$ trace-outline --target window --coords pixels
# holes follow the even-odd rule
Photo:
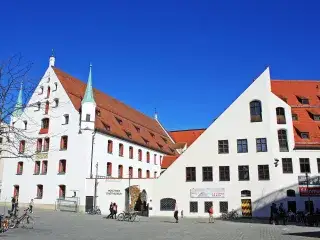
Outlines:
[[[38,95],[43,94],[43,90],[44,90],[43,86],[40,86],[39,93],[40,94]]]
[[[14,189],[13,196],[15,197],[19,197],[19,185],[14,185]]]
[[[239,166],[238,167],[239,181],[248,181],[250,180],[249,167],[248,165],[241,165]]]
[[[316,121],[320,121],[320,115],[313,115],[313,119]]]
[[[190,213],[197,213],[198,211],[198,202],[190,202]]]
[[[277,122],[279,124],[286,124],[285,112],[284,108],[280,107],[278,107],[276,108]]]
[[[59,106],[59,99],[55,98],[57,99],[54,99],[54,106],[55,108]]]
[[[4,143],[3,142],[3,138],[1,136],[0,138],[0,144]]]
[[[49,101],[46,101],[45,108],[45,114],[48,114],[49,108]]]
[[[64,185],[59,185],[59,197],[60,199],[64,199],[66,195],[66,186]]]
[[[162,145],[157,142],[158,147],[161,149],[163,149],[163,145]]]
[[[251,197],[251,191],[249,190],[242,190],[241,193],[241,197]]]
[[[34,111],[40,111],[41,105],[40,101],[39,103],[38,101],[36,104],[36,110]]]
[[[113,141],[112,140],[108,140],[108,153],[111,154],[112,154],[113,150]]]
[[[192,181],[196,181],[196,168],[194,167],[186,167],[186,181],[188,182]]]
[[[296,196],[295,191],[296,190],[290,189],[288,190],[287,191],[287,197],[295,197]]]
[[[57,91],[57,89],[58,85],[56,81],[54,84],[55,88],[53,91]]]
[[[157,172],[155,170],[154,174],[154,178],[157,178]]]
[[[140,148],[138,151],[138,160],[141,161],[142,161],[142,151]]]
[[[39,185],[41,184],[37,185],[37,197],[35,198],[39,199],[42,199],[43,195],[43,185]]]
[[[120,143],[119,146],[119,156],[123,157],[124,155],[123,156],[124,151],[124,147],[123,144]]]
[[[151,137],[154,138],[155,138],[155,136],[151,131],[150,133]]]
[[[220,208],[220,213],[228,213],[228,202],[226,201],[221,201],[219,202]]]
[[[47,89],[47,98],[51,97],[50,96],[51,88],[49,86]]]
[[[17,173],[15,174],[19,175],[22,175],[23,171],[23,163],[21,160],[19,163],[18,161],[17,168]]]
[[[154,154],[154,164],[157,165],[157,154]]]
[[[46,175],[47,174],[48,162],[49,161],[46,160],[42,161],[42,168],[41,175]]]
[[[267,142],[266,138],[256,138],[256,146],[257,152],[267,152]]]
[[[146,170],[146,178],[150,178],[150,171],[148,170]]]
[[[103,122],[102,122],[106,130],[106,131],[110,131],[111,129],[111,127],[107,124],[106,124]]]
[[[123,167],[124,166],[120,165],[118,167],[118,178],[122,178],[123,176]]]
[[[146,153],[147,163],[150,163],[150,153],[148,152]]]
[[[133,159],[133,148],[131,145],[129,148],[129,158],[132,159]]]
[[[49,127],[49,118],[46,118],[42,119],[42,121],[41,128],[44,129],[48,129]]]
[[[283,173],[293,173],[293,169],[292,160],[291,158],[282,158],[282,163]]]
[[[129,178],[132,178],[133,176],[133,168],[131,167],[129,167]]]
[[[137,132],[140,133],[140,128],[136,126],[134,126]]]
[[[35,161],[34,171],[34,175],[39,175],[40,173],[40,161]]]
[[[220,181],[230,181],[230,173],[229,166],[219,166],[219,175]]]
[[[173,211],[175,210],[176,200],[172,198],[164,198],[160,200],[160,211]]]
[[[25,151],[25,140],[21,140],[19,146],[19,154],[23,154]]]
[[[255,100],[250,102],[250,110],[251,122],[262,122],[262,113],[261,102],[257,100]]]
[[[59,164],[58,174],[62,175],[66,173],[66,160],[61,160],[60,159]]]
[[[203,181],[213,181],[212,167],[202,167]]]
[[[43,153],[44,152],[48,152],[49,150],[50,139],[49,138],[45,138],[44,141]]]
[[[228,140],[218,140],[218,150],[219,154],[222,154],[229,153]]]
[[[113,163],[109,162],[107,164],[107,176],[112,176],[112,164]]]
[[[286,130],[278,130],[278,136],[279,148],[280,152],[287,152],[289,151],[288,146],[287,135]]]
[[[207,201],[205,202],[204,203],[204,212],[207,213],[208,213],[209,209],[213,206],[213,203],[211,201]]]
[[[125,131],[126,134],[128,138],[132,139],[132,135],[129,131]]]
[[[302,139],[309,139],[309,132],[301,132],[300,135]]]
[[[258,179],[261,180],[270,180],[269,169],[269,165],[258,165]]]
[[[298,121],[298,115],[294,113],[292,113],[292,120],[294,121]]]
[[[162,165],[162,156],[160,156],[160,165]]]
[[[68,124],[69,122],[69,116],[70,115],[66,114],[64,116],[64,124]]]
[[[240,153],[246,153],[248,152],[248,148],[247,139],[238,139],[237,142],[237,152]]]
[[[149,146],[149,140],[148,140],[143,137],[142,138],[147,146],[148,144]]]
[[[163,141],[167,144],[168,140],[166,138],[162,137],[161,137]]]
[[[90,114],[86,114],[86,122],[90,122]]]
[[[301,96],[300,96],[298,97],[297,97],[299,102],[302,104],[307,105],[309,104],[309,99],[305,97]]]
[[[317,158],[317,163],[318,173],[320,173],[320,158]]]
[[[27,121],[23,121],[24,123],[24,130],[27,130]]]
[[[310,173],[310,165],[309,158],[301,158],[299,159],[300,161],[300,169],[301,173]]]
[[[62,136],[61,139],[60,146],[60,150],[67,150],[68,144],[68,136]]]
[[[123,122],[120,118],[116,117],[115,117],[118,123],[121,125],[123,124]]]
[[[142,178],[142,169],[139,168],[138,171],[138,178]]]

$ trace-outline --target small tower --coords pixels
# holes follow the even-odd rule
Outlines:
[[[157,109],[155,107],[154,119],[157,120],[158,120],[158,116]]]
[[[20,89],[18,95],[17,101],[14,107],[11,118],[11,125],[18,120],[21,115],[22,115],[23,111],[23,101],[22,97],[23,93],[23,84],[21,81]]]
[[[49,59],[49,67],[54,67],[55,64],[55,60],[54,51],[52,48],[52,54]]]
[[[89,75],[86,89],[84,97],[81,103],[81,129],[95,130],[94,129],[95,125],[95,121],[96,103],[94,97],[92,85],[92,66],[90,63]]]

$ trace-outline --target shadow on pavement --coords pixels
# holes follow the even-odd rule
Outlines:
[[[240,218],[242,217],[235,219],[227,219],[229,220],[223,219],[219,219],[220,221],[233,222],[245,223],[256,224],[265,224],[272,225],[269,223],[269,219],[263,218]],[[303,226],[307,226],[303,223],[291,222],[286,222],[285,226],[286,225]],[[282,221],[283,220],[279,220],[278,224],[275,225],[284,225]]]
[[[160,222],[167,223],[177,223],[174,221],[170,221],[166,220],[168,221],[162,221]]]
[[[313,232],[305,232],[289,233],[284,234],[282,235],[297,236],[307,237],[314,238],[320,238],[320,231],[317,231]]]

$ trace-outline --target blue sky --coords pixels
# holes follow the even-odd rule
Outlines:
[[[182,0],[147,0],[79,1],[68,0],[42,1],[21,1],[3,1],[1,9],[0,61],[15,53],[21,52],[26,60],[31,60],[34,64],[30,74],[34,79],[40,79],[48,65],[48,58],[53,47],[56,53],[56,66],[83,80],[87,79],[89,63],[93,62],[93,83],[95,87],[141,111],[152,116],[156,106],[160,120],[168,130],[206,127],[227,108],[230,104],[267,66],[271,67],[272,79],[320,79],[320,60],[319,1],[272,0],[266,1],[242,0],[227,0],[223,1],[207,0],[196,1]]]

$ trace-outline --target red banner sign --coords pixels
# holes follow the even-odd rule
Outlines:
[[[300,196],[320,196],[320,187],[299,187]],[[309,195],[308,193],[309,191]]]

